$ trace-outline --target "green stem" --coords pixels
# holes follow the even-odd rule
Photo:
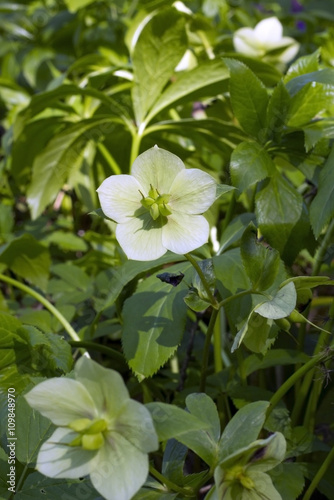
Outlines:
[[[306,492],[304,495],[302,500],[310,500],[313,493],[317,487],[320,481],[326,472],[330,465],[334,459],[334,447],[333,447],[323,463],[316,474]]]
[[[240,292],[234,295],[232,295],[224,299],[220,302],[219,302],[217,307],[220,309],[222,307],[223,307],[231,301],[235,299],[240,298],[246,295],[251,294],[262,294],[259,292],[253,291],[252,289],[248,289]]]
[[[318,364],[322,361],[326,361],[331,359],[332,355],[327,353],[321,353],[314,357],[313,357],[286,380],[283,384],[274,394],[270,400],[270,405],[267,411],[267,418],[282,398],[297,381],[311,370]]]
[[[101,352],[105,354],[110,358],[114,360],[123,364],[125,364],[126,363],[124,358],[122,354],[115,350],[109,347],[89,341],[83,341],[79,340],[81,341],[70,341],[68,342],[70,346],[74,348],[78,348],[82,347],[88,349],[86,350],[91,350]]]
[[[142,136],[142,133],[139,133],[139,131],[134,131],[133,136],[131,149],[130,160],[130,167],[133,164],[139,153]]]
[[[122,172],[119,166],[113,157],[103,143],[97,143],[97,148],[110,167],[114,174],[121,174]]]
[[[31,288],[27,286],[12,278],[6,276],[0,273],[0,280],[1,280],[18,288],[35,298],[39,302],[54,315],[62,325],[72,339],[76,341],[80,341],[80,338],[65,317],[60,313],[58,309],[53,306],[47,299]]]
[[[199,392],[205,392],[206,381],[208,361],[210,352],[211,340],[214,329],[215,323],[219,312],[220,311],[216,309],[212,309],[211,317],[210,320],[207,331],[206,336],[204,347],[202,366],[201,371],[200,383]]]
[[[315,259],[315,263],[312,272],[312,276],[317,276],[321,268],[324,256],[327,250],[333,234],[334,232],[334,219],[333,219],[330,224],[325,235],[317,252]]]
[[[149,470],[152,476],[153,476],[159,481],[163,484],[167,486],[168,489],[182,494],[185,496],[189,497],[193,496],[193,489],[183,488],[177,485],[165,477],[152,466],[150,464]]]
[[[199,265],[195,258],[190,254],[188,253],[189,254],[185,254],[186,259],[190,262],[195,269],[200,278],[201,281],[209,299],[213,307],[217,309],[218,303],[217,305],[217,301],[212,293],[209,285],[202,270]]]
[[[222,348],[221,341],[221,310],[219,310],[219,311],[216,323],[215,321],[213,336],[214,335],[213,339],[214,345],[214,359],[215,373],[219,373],[223,369],[223,365],[221,352]]]
[[[314,378],[315,368],[308,373],[300,387],[298,393],[293,410],[291,414],[291,420],[293,425],[296,425],[299,419],[307,397],[310,391],[311,386]],[[324,332],[322,332],[319,337],[317,344],[314,351],[313,356],[315,357],[320,354],[323,350],[325,345],[327,344],[328,334]],[[334,300],[330,309],[330,316],[332,319],[330,320],[329,329],[330,330],[332,329],[334,320]],[[305,423],[308,421],[310,413],[311,409],[309,408],[305,415]],[[313,409],[316,402],[312,396],[312,405]],[[310,422],[308,422],[309,426]]]
[[[236,198],[235,189],[232,193],[231,199],[224,219],[222,223],[221,234],[223,234],[226,228],[231,221],[235,211],[236,202]],[[216,254],[218,255],[221,253],[219,252]]]

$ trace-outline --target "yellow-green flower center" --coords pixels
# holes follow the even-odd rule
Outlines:
[[[141,204],[149,211],[151,216],[153,220],[157,220],[161,216],[165,217],[171,214],[172,212],[168,203],[171,195],[167,194],[160,194],[158,190],[151,185],[149,192],[147,197],[144,197],[143,193],[140,192],[142,196]]]
[[[225,475],[225,480],[228,481],[239,481],[243,487],[247,488],[248,489],[253,489],[255,485],[254,484],[253,480],[248,476],[247,476],[243,467],[239,465],[236,465],[227,471]]]
[[[108,428],[106,420],[102,419],[91,420],[91,419],[86,418],[74,420],[69,426],[69,428],[78,433],[77,437],[69,443],[69,446],[80,446],[84,449],[89,450],[96,450],[100,448],[104,445],[105,438],[104,437],[104,432]]]

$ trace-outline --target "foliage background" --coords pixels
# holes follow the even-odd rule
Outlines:
[[[252,220],[267,244],[279,252],[279,265],[264,290],[274,290],[289,277],[333,275],[334,225],[333,123],[334,1],[283,1],[209,0],[184,2],[193,14],[181,13],[167,1],[36,1],[30,2],[0,3],[1,69],[0,86],[1,142],[0,273],[45,296],[87,345],[94,341],[94,356],[102,363],[123,373],[132,396],[147,403],[156,400],[183,406],[187,395],[198,391],[204,340],[210,313],[190,311],[183,300],[188,291],[185,285],[173,288],[155,278],[158,271],[173,263],[170,272],[183,272],[189,284],[194,278],[189,264],[169,253],[154,263],[128,261],[114,238],[115,224],[93,213],[99,206],[95,190],[106,176],[128,172],[135,156],[156,144],[180,156],[187,166],[205,170],[220,182],[236,187],[217,202],[208,215],[211,225],[217,228],[218,248],[211,241],[195,253],[200,259],[212,259],[216,282],[222,300],[252,286],[252,271],[245,244],[245,230]],[[206,392],[216,400],[223,425],[235,410],[252,401],[269,398],[302,362],[321,352],[331,339],[311,326],[297,323],[287,335],[274,324],[265,336],[231,353],[234,338],[260,299],[253,294],[229,303],[220,315],[215,336],[221,360],[211,352]],[[39,377],[57,376],[70,372],[77,350],[71,348],[64,324],[33,295],[6,280],[1,289],[1,389],[14,386],[19,394]],[[330,364],[320,365],[289,393],[275,414],[271,429],[284,431],[291,442],[291,456],[301,456],[299,472],[311,480],[333,443],[332,426],[333,387],[330,381]],[[254,26],[261,18],[278,15],[286,32],[300,43],[299,59],[284,68],[234,53],[232,32],[243,26]],[[313,290],[312,304],[298,296],[312,322],[330,331],[334,313],[329,289],[318,280],[311,285],[301,281],[300,290]],[[37,451],[23,449],[17,453],[25,478],[19,498],[48,481],[32,471]],[[329,471],[318,487],[326,498],[333,498],[333,474]],[[191,51],[192,68],[174,71],[187,48]],[[41,442],[45,423],[41,421],[31,435]],[[298,492],[286,492],[284,498],[297,498],[304,484],[301,476]],[[18,427],[23,435],[32,423],[19,421]],[[138,329],[150,333],[143,343],[138,339]],[[49,498],[57,498],[57,485],[48,488]],[[135,33],[142,22],[148,20],[139,37]],[[5,428],[0,442],[5,450]],[[6,464],[2,449],[2,472]],[[1,483],[3,496],[8,489]],[[314,433],[313,441],[305,435]]]

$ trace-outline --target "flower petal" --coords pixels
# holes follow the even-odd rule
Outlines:
[[[133,176],[127,175],[113,175],[104,180],[97,190],[102,210],[106,216],[119,223],[127,220],[129,216],[133,216],[136,210],[141,208],[140,200],[143,198],[139,192],[145,190]]]
[[[165,248],[177,254],[184,254],[190,252],[206,243],[208,241],[209,233],[209,224],[205,217],[198,215],[189,215],[176,212],[168,217],[168,224],[162,228],[162,241]]]
[[[150,215],[148,212],[139,217],[134,217],[130,219],[125,223],[118,225],[116,229],[116,238],[129,259],[144,261],[148,261],[157,259],[166,253],[166,249],[162,243],[162,229],[159,220],[155,221],[154,222]]]
[[[92,397],[99,412],[99,417],[103,418],[104,414],[110,417],[116,416],[120,409],[129,398],[129,394],[124,382],[119,373],[111,369],[105,368],[94,361],[83,356],[77,362],[74,369],[76,379],[85,387]]]
[[[174,210],[187,214],[201,214],[207,210],[213,203],[216,197],[216,188],[217,184],[213,178],[208,174],[198,169],[189,169],[180,172],[175,179],[170,189],[171,198],[168,203],[173,213]]]
[[[100,494],[107,500],[130,500],[143,484],[147,478],[148,472],[148,456],[140,451],[119,434],[113,434],[91,463],[90,478],[93,485]]]
[[[260,43],[255,36],[253,29],[249,28],[241,28],[236,31],[233,37],[233,42],[235,50],[240,53],[253,57],[255,57],[259,55],[263,55],[265,52],[262,47]]]
[[[39,411],[44,416],[48,418],[56,425],[67,425],[75,419],[84,418],[96,418],[98,414],[97,409],[91,396],[85,387],[79,382],[75,380],[66,378],[53,378],[40,383],[29,392],[25,396],[30,406]]]
[[[284,42],[285,45],[291,44],[286,48],[286,50],[282,52],[279,56],[279,60],[282,62],[287,63],[295,57],[299,51],[300,46],[298,42],[296,42],[293,38],[287,37],[283,37],[282,39],[282,43]]]
[[[254,29],[255,37],[264,44],[273,44],[280,41],[282,37],[283,33],[283,29],[282,25],[279,20],[275,17],[272,17],[261,20]]]
[[[155,188],[162,194],[168,194],[170,187],[174,180],[177,174],[185,168],[184,163],[175,155],[163,149],[161,149],[155,146],[137,157],[132,166],[131,173],[143,187],[147,194],[151,185]]]
[[[149,452],[157,450],[159,445],[157,436],[150,412],[145,407],[145,406],[134,400],[129,400],[124,406],[118,416],[117,423],[117,432],[118,432],[140,450],[148,453]]]
[[[68,429],[58,428],[41,447],[38,455],[36,469],[46,476],[57,478],[78,478],[89,474],[90,470],[90,463],[97,453],[97,451],[84,450],[80,447],[69,446],[65,443],[70,443],[78,434]]]

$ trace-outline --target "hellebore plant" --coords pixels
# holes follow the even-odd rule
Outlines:
[[[132,166],[131,175],[114,175],[105,179],[97,190],[103,213],[117,223],[116,238],[129,259],[145,261],[154,260],[165,254],[168,249],[177,254],[185,254],[201,246],[207,242],[209,235],[209,223],[202,214],[215,202],[217,185],[215,180],[208,174],[198,169],[186,169],[184,164],[176,155],[155,146],[137,157]]]
[[[268,62],[279,63],[287,63],[295,57],[299,50],[299,44],[292,37],[283,37],[283,27],[279,20],[275,17],[271,17],[262,20],[256,25],[254,29],[247,27],[241,28],[234,33],[233,39],[234,49],[238,52],[251,57],[260,58]]]
[[[100,494],[108,500],[129,500],[144,483],[148,474],[148,453],[158,448],[158,440],[150,413],[142,404],[130,398],[126,387],[120,375],[111,369],[106,369],[90,359],[83,357],[76,363],[74,370],[74,379],[64,378],[54,378],[42,382],[24,396],[31,406],[53,422],[58,427],[52,435],[42,446],[38,455],[36,469],[46,476],[56,478],[78,478],[89,475],[93,485]]]
[[[224,498],[224,500],[253,500],[267,498],[271,500],[282,500],[281,496],[274,486],[270,476],[265,472],[274,468],[284,460],[286,449],[286,442],[284,436],[278,432],[265,439],[258,440],[226,457],[216,468],[214,473],[215,483],[215,487],[206,498],[206,500],[216,500]]]

